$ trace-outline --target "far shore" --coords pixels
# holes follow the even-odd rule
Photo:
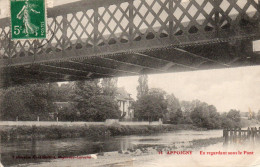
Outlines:
[[[116,136],[137,135],[148,134],[168,132],[178,130],[207,130],[204,128],[199,128],[189,124],[171,125],[144,125],[138,126],[120,125],[114,124],[109,126],[101,125],[95,125],[73,126],[50,126],[46,127],[42,126],[2,126],[0,130],[1,141],[24,140],[39,139],[48,139],[52,140],[52,139],[75,138],[81,137],[96,138],[107,138],[111,136]]]
[[[191,124],[179,124],[175,125],[171,124],[156,124],[149,124],[149,122],[121,122],[126,124],[125,125],[117,124],[119,123],[108,124],[97,122],[58,122],[59,124],[55,125],[55,122],[51,122],[51,125],[49,122],[39,121],[44,125],[40,126],[36,126],[30,123],[19,121],[19,126],[12,124],[9,125],[0,121],[0,134],[2,142],[8,141],[12,141],[16,140],[23,141],[35,139],[40,140],[55,140],[67,138],[77,138],[81,137],[94,138],[106,138],[112,136],[116,136],[139,135],[148,134],[161,133],[173,131],[178,130],[209,130],[206,128],[200,128],[195,126]],[[243,119],[241,121],[241,125],[243,128],[252,127],[258,127],[260,122]]]

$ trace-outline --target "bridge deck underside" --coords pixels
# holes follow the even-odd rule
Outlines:
[[[174,48],[166,48],[147,50],[139,52],[128,52],[110,55],[76,59],[70,59],[62,61],[45,62],[41,63],[35,63],[27,65],[11,66],[2,68],[1,86],[5,87],[13,85],[21,85],[35,83],[60,82],[65,81],[87,80],[91,79],[112,77],[131,76],[142,74],[154,74],[176,72],[194,71],[199,70],[213,69],[237,67],[256,65],[260,65],[260,55],[247,50],[251,50],[251,45],[248,45],[248,41],[244,41],[239,49],[235,46],[233,46],[228,43],[211,44],[199,46],[190,46],[182,49]],[[185,48],[188,52],[184,51]]]
[[[82,80],[98,78],[173,72],[190,71],[219,68],[227,68],[260,64],[259,57],[252,49],[252,41],[260,38],[260,5],[258,0],[191,0],[187,1],[175,0],[108,0],[104,1],[98,0],[87,0],[48,9],[48,24],[49,38],[42,40],[11,41],[9,19],[0,19],[0,56],[1,86],[7,86],[32,83]]]

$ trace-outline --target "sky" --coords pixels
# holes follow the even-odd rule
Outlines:
[[[225,112],[231,109],[237,109],[242,112],[246,112],[250,109],[256,112],[260,109],[260,66],[251,66],[249,67],[233,68],[227,69],[209,70],[188,72],[174,73],[164,74],[148,75],[148,84],[149,88],[160,88],[164,90],[169,94],[173,93],[179,100],[185,100],[190,101],[196,99],[206,102],[209,104],[215,105],[219,112]],[[135,99],[137,93],[136,88],[138,84],[138,76],[133,77],[123,77],[118,79],[118,87],[124,87]]]

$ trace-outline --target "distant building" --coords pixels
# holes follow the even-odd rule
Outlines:
[[[134,101],[135,100],[131,97],[131,93],[130,95],[124,88],[118,88],[117,91],[116,99],[118,103],[120,111],[121,111],[121,117],[122,115],[123,119],[128,120],[132,120],[134,117],[134,110],[132,109],[132,105]]]

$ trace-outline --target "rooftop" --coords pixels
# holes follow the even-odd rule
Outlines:
[[[124,101],[131,100],[129,101],[133,101],[135,100],[131,97],[131,93],[130,95],[123,87],[121,87],[117,89],[117,94],[116,99],[119,100]]]

